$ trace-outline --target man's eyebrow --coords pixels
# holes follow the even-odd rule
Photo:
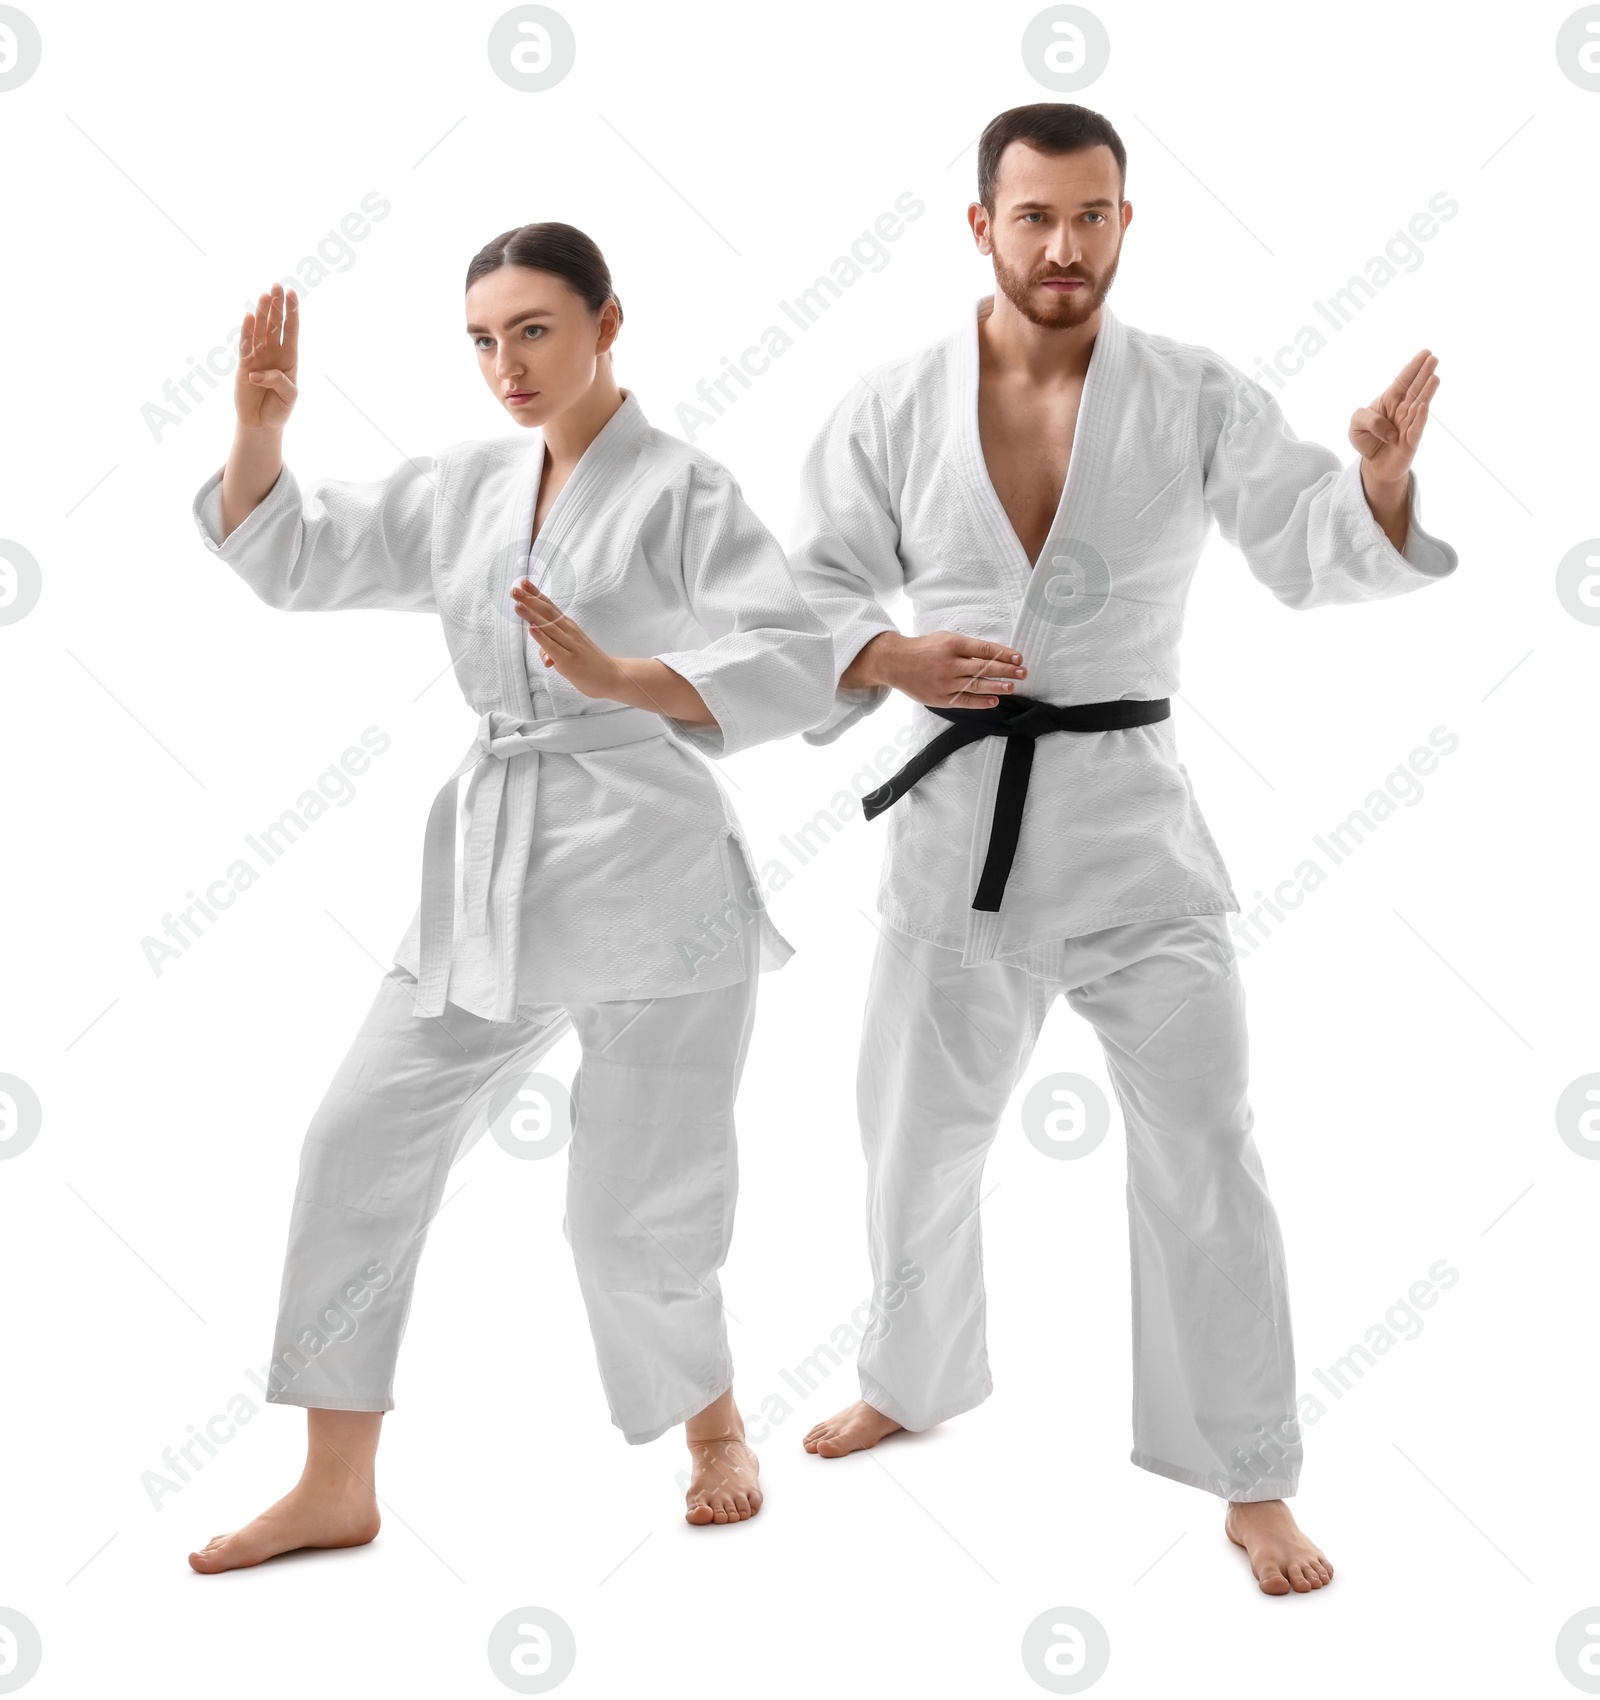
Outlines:
[[[1050,203],[1033,200],[1025,200],[1013,203],[1013,210],[1025,211],[1040,210],[1050,210]],[[1080,203],[1080,209],[1116,208],[1117,203],[1108,198],[1101,197]]]

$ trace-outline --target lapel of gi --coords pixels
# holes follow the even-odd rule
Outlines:
[[[983,297],[969,309],[958,342],[953,391],[957,439],[977,511],[994,542],[994,558],[1016,611],[1009,641],[1027,659],[1053,632],[1044,595],[1052,577],[1051,558],[1071,554],[1068,545],[1086,528],[1094,491],[1104,477],[1104,461],[1119,391],[1125,341],[1123,326],[1107,306],[1102,306],[1100,327],[1087,369],[1067,469],[1058,506],[1036,567],[1031,565],[994,488],[984,459],[978,421],[978,313]],[[985,738],[969,853],[968,891],[975,891],[986,857],[1005,739]],[[969,910],[963,963],[992,961],[999,937],[1000,913]]]
[[[586,449],[546,517],[536,541],[529,538],[544,466],[545,444],[542,430],[536,429],[521,468],[506,547],[517,568],[496,594],[507,596],[510,584],[525,575],[539,583],[542,552],[555,550],[600,491],[623,450],[649,427],[635,395],[625,391],[623,403]],[[504,862],[491,873],[491,901],[498,915],[497,1020],[510,1020],[516,1015],[520,938],[520,904],[527,871],[537,803],[539,755],[528,754],[509,761],[503,782]],[[533,707],[527,672],[526,626],[508,605],[495,622],[501,696],[506,709],[521,719],[532,719]]]

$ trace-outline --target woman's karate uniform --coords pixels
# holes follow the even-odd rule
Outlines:
[[[1165,721],[1114,731],[1057,731],[1038,738],[1014,862],[998,910],[976,909],[1007,738],[991,735],[955,752],[891,807],[878,907],[889,926],[874,963],[860,1055],[858,1101],[869,1174],[869,1247],[877,1282],[913,1259],[928,1276],[859,1356],[863,1398],[913,1430],[978,1404],[990,1391],[977,1208],[982,1164],[1050,1001],[1059,990],[1096,1026],[1127,1123],[1134,1337],[1134,1463],[1237,1501],[1291,1495],[1300,1463],[1289,1309],[1279,1229],[1250,1132],[1243,999],[1225,913],[1240,908]],[[945,629],[1019,649],[1029,672],[1020,692],[1057,706],[1166,698],[1178,689],[1177,648],[1189,584],[1213,519],[1259,580],[1295,609],[1398,595],[1450,574],[1456,552],[1421,529],[1413,478],[1408,543],[1397,552],[1370,515],[1355,462],[1295,438],[1272,396],[1211,351],[1131,328],[1102,308],[1060,504],[1036,565],[1031,566],[988,476],[979,434],[977,310],[949,337],[858,380],[818,434],[805,460],[791,562],[797,581],[834,632],[836,674],[878,633],[897,629],[886,607],[903,589],[919,635]],[[881,690],[838,692],[834,712],[805,738],[826,744],[885,699]],[[915,750],[950,727],[917,705]]]
[[[583,1041],[565,1216],[613,1418],[630,1442],[648,1441],[713,1401],[732,1381],[717,1273],[727,1251],[737,1183],[733,1106],[753,1016],[758,971],[780,967],[793,950],[768,918],[732,804],[707,762],[814,725],[827,711],[834,683],[829,633],[796,590],[784,555],[719,462],[649,425],[632,393],[585,451],[529,548],[544,453],[542,432],[461,444],[369,483],[322,481],[304,496],[288,466],[257,508],[221,543],[219,471],[195,495],[200,535],[271,606],[294,611],[387,608],[439,614],[463,695],[481,720],[467,757],[457,875],[455,775],[436,797],[425,837],[421,902],[372,1007],[307,1132],[293,1211],[268,1399],[310,1407],[387,1411],[420,1248],[470,1124],[507,1071],[527,1072],[570,1026]],[[697,688],[718,724],[704,729],[581,693],[539,660],[537,640],[509,602],[509,587],[526,575],[610,654],[657,657]]]

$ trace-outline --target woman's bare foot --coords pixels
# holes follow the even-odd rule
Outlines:
[[[1263,1592],[1276,1595],[1317,1590],[1331,1582],[1334,1571],[1322,1551],[1301,1532],[1284,1500],[1229,1503],[1224,1526],[1229,1539],[1246,1550],[1253,1573]]]
[[[308,1413],[308,1454],[302,1477],[294,1489],[242,1529],[212,1538],[200,1551],[189,1554],[192,1569],[205,1575],[257,1564],[280,1553],[303,1548],[339,1548],[369,1543],[379,1531],[380,1521],[373,1481],[373,1466],[383,1413],[310,1409]]]
[[[864,1401],[859,1401],[817,1424],[804,1436],[804,1449],[821,1457],[838,1457],[857,1450],[869,1448],[887,1435],[901,1429],[902,1425]]]
[[[304,1548],[339,1548],[369,1543],[379,1531],[380,1519],[374,1494],[358,1485],[341,1491],[301,1484],[239,1531],[215,1537],[202,1549],[189,1555],[190,1567],[204,1575],[254,1565],[283,1552]]]
[[[691,1455],[691,1481],[686,1497],[686,1520],[695,1525],[734,1523],[755,1516],[763,1502],[757,1456],[744,1440],[744,1428],[731,1388],[685,1424],[685,1436]]]

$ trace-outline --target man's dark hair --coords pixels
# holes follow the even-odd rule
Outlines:
[[[1008,144],[1020,140],[1048,154],[1061,154],[1106,145],[1113,154],[1119,171],[1119,196],[1126,187],[1126,150],[1117,132],[1105,117],[1089,109],[1072,103],[1044,102],[1009,109],[991,120],[981,135],[978,152],[978,197],[987,211],[994,213],[993,199],[1001,158]]]

